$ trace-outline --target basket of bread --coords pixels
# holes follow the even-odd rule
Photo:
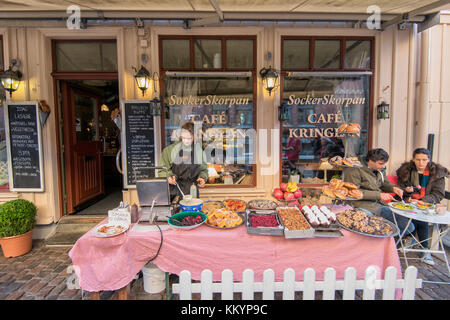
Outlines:
[[[344,200],[361,200],[363,197],[363,192],[354,184],[349,182],[345,182],[339,179],[333,178],[328,185],[322,187],[322,192],[324,195],[333,199]]]
[[[360,136],[361,126],[357,123],[344,123],[338,127],[338,133],[345,134],[354,134],[358,136]]]

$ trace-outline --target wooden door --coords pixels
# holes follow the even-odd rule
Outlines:
[[[64,153],[65,165],[67,212],[70,214],[76,212],[78,206],[104,193],[103,150],[103,142],[101,133],[99,131],[99,113],[101,102],[100,97],[88,92],[73,88],[67,82],[62,81],[63,120],[64,130]]]

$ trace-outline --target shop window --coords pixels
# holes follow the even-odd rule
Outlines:
[[[4,115],[4,100],[3,96],[5,92],[4,91],[0,93],[0,190],[6,191],[9,190],[8,169],[8,162],[6,144],[5,122]],[[1,75],[5,68],[4,66],[3,45],[3,39],[0,35],[0,73]]]
[[[162,39],[162,69],[186,69],[190,68],[190,41],[187,39]]]
[[[117,71],[117,47],[115,41],[55,41],[55,67],[56,71]]]
[[[284,68],[291,69],[309,69],[309,40],[285,40],[283,43],[283,58]]]
[[[200,68],[209,69],[213,68],[218,69],[222,68],[222,57],[221,40],[199,39],[193,39],[194,45],[195,68],[202,69]]]
[[[254,147],[255,136],[254,125],[253,77],[233,78],[207,77],[209,78],[193,77],[182,78],[178,77],[164,77],[164,83],[165,93],[164,100],[166,108],[165,131],[165,146],[179,141],[179,128],[183,123],[192,121],[198,125],[202,132],[195,138],[202,143],[207,158],[209,180],[207,185],[254,185],[254,170],[255,166]]]
[[[351,75],[340,72],[335,75],[315,75],[289,77],[285,76],[283,80],[283,104],[289,107],[289,119],[283,122],[282,143],[282,181],[287,182],[291,175],[295,175],[299,172],[300,183],[308,184],[315,183],[327,183],[333,176],[341,175],[341,168],[330,168],[322,165],[322,160],[336,156],[344,156],[345,150],[349,155],[361,156],[367,153],[369,140],[370,84],[371,86],[370,75],[365,74]],[[357,122],[361,127],[360,136],[352,137],[344,148],[344,141],[336,129],[344,122]]]
[[[371,45],[369,40],[346,40],[345,67],[347,69],[370,69],[371,49]]]
[[[340,69],[340,40],[315,40],[314,55],[314,67],[317,69]]]
[[[232,69],[252,69],[254,66],[254,61],[253,55],[254,51],[253,44],[254,44],[253,40],[241,39],[231,39],[226,41],[226,64],[227,68]]]

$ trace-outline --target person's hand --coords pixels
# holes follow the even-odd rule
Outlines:
[[[410,187],[406,187],[405,190],[406,192],[411,193],[415,190],[414,189],[411,185]]]
[[[172,176],[168,178],[168,180],[169,184],[174,185],[176,185],[176,176]]]
[[[199,182],[198,187],[202,188],[204,187],[206,182],[204,178],[198,178],[197,180],[198,184]]]
[[[391,194],[385,193],[381,193],[380,196],[382,201],[384,202],[393,201],[395,200],[393,196]]]
[[[403,190],[397,187],[394,187],[393,190],[395,194],[396,194],[401,198],[403,198]]]

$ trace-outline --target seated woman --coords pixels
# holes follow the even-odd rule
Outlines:
[[[444,167],[431,161],[431,156],[430,151],[424,148],[419,148],[413,151],[413,160],[403,163],[397,171],[398,181],[398,185],[408,193],[412,193],[411,201],[416,201],[421,200],[430,203],[438,203],[444,198],[445,188],[445,177],[449,177],[449,171]],[[415,220],[414,223],[418,238],[424,248],[429,248],[428,240],[428,223]],[[423,261],[428,264],[435,265],[430,253],[422,254]],[[407,245],[411,245],[413,239],[407,239]],[[419,193],[414,193],[414,188],[419,189]]]

